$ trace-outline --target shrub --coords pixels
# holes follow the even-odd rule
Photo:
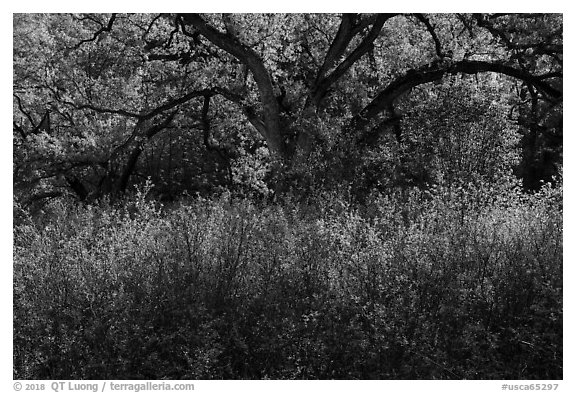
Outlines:
[[[320,198],[323,207],[286,202],[276,205],[231,199],[228,195],[214,200],[197,199],[165,208],[147,200],[142,193],[122,204],[81,205],[70,201],[53,201],[39,221],[15,205],[14,250],[14,379],[55,379],[96,378],[119,379],[303,378],[562,379],[562,188],[544,187],[539,194],[525,195],[510,187],[491,191],[478,185],[456,189],[440,188],[371,197],[372,203],[359,209],[333,195]]]

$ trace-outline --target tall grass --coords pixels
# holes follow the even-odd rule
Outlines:
[[[266,205],[225,197],[214,200],[197,199],[166,209],[145,200],[141,194],[120,206],[85,206],[63,201],[54,202],[43,219],[33,219],[16,209],[14,239],[14,378],[21,379],[162,379],[369,378],[392,379],[562,379],[562,189],[545,188],[539,194],[528,196],[509,190],[475,195],[471,190],[437,190],[371,198],[373,203],[359,210],[335,198],[323,198],[323,203],[305,206],[289,203]]]

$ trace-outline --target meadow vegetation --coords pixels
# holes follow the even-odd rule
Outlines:
[[[282,204],[235,198],[226,193],[215,199],[192,198],[166,207],[147,199],[145,188],[120,204],[85,205],[59,199],[34,219],[15,204],[14,251],[14,378],[119,379],[235,379],[370,378],[391,379],[562,379],[562,188],[547,186],[530,196],[509,185],[504,189],[436,189],[393,195],[372,195],[372,202],[359,210],[335,194],[325,194],[301,204],[285,200]]]

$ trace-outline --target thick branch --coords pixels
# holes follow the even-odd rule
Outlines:
[[[259,129],[267,141],[269,148],[274,151],[282,157],[286,157],[286,146],[280,125],[279,109],[274,92],[271,78],[264,65],[262,60],[255,51],[240,42],[231,35],[223,33],[211,26],[198,14],[183,14],[182,18],[184,22],[193,25],[201,34],[218,47],[232,55],[248,66],[257,84],[260,95],[260,99],[263,110],[265,129]]]
[[[320,81],[312,93],[312,101],[315,106],[317,106],[327,93],[328,89],[349,70],[356,61],[357,61],[372,48],[373,43],[378,36],[385,22],[397,14],[379,14],[375,20],[371,30],[358,46],[343,62],[338,65],[334,71]]]
[[[353,26],[353,14],[342,14],[341,21],[338,31],[327,52],[323,63],[318,73],[316,80],[315,85],[319,84],[322,79],[333,65],[335,65],[338,60],[345,52],[351,40],[355,36],[352,32]]]
[[[462,73],[471,74],[475,74],[485,72],[494,72],[510,76],[527,82],[544,92],[556,100],[562,96],[562,92],[543,81],[542,78],[506,65],[481,61],[470,61],[464,60],[457,62],[446,62],[445,66],[438,68],[426,68],[419,70],[411,70],[409,71],[392,82],[373,99],[359,114],[354,117],[350,123],[350,130],[363,130],[370,122],[374,118],[380,113],[388,108],[399,97],[413,88],[426,83],[442,79],[445,75]]]

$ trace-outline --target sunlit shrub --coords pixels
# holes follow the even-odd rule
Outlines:
[[[68,201],[53,201],[38,220],[15,204],[14,250],[14,354],[15,378],[115,378],[259,378],[529,378],[550,379],[562,377],[562,188],[546,186],[538,194],[526,195],[513,186],[497,188],[477,184],[375,195],[367,206],[355,207],[344,197],[329,193],[301,204],[288,201],[274,205],[234,199],[227,194],[216,200],[192,199],[173,206],[162,206],[146,199],[146,189],[120,204],[81,205]]]

